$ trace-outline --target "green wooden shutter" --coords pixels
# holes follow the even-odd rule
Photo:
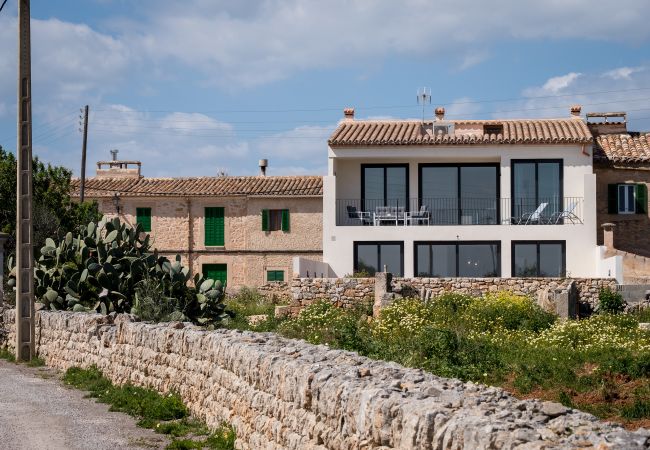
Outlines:
[[[267,272],[267,282],[283,282],[284,280],[284,271],[282,270],[270,270],[268,271]]]
[[[618,184],[608,184],[608,214],[618,214]]]
[[[225,209],[222,207],[205,207],[205,246],[223,246],[225,241],[224,224]]]
[[[290,217],[289,210],[287,209],[283,209],[282,212],[282,224],[281,222],[282,231],[287,232],[291,231],[290,230]]]
[[[151,232],[151,215],[152,211],[151,208],[136,208],[136,223],[142,225],[143,231],[147,232]]]
[[[647,214],[648,210],[648,194],[647,185],[643,183],[635,185],[635,192],[636,214]]]
[[[227,280],[227,264],[202,264],[202,273],[205,278],[221,281],[225,287]]]
[[[265,231],[269,231],[269,222],[270,224],[269,210],[267,209],[263,209],[262,212],[262,230]]]

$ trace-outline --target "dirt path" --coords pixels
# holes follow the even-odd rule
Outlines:
[[[59,373],[49,368],[32,368],[0,360],[0,442],[3,450],[71,450],[143,448],[155,449],[164,448],[169,441],[164,437],[149,430],[137,427],[133,418],[123,413],[109,412],[107,405],[96,403],[94,399],[85,399],[84,392],[64,386],[59,379]]]

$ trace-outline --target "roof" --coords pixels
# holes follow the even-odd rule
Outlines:
[[[113,197],[116,193],[123,197],[153,197],[220,196],[322,196],[322,176],[259,176],[239,177],[226,176],[222,177],[164,178],[118,178],[98,177],[86,179],[85,196],[91,198]],[[80,179],[72,179],[72,197],[79,197]]]
[[[609,161],[615,163],[645,163],[650,162],[650,132],[632,132],[620,134],[604,134],[596,136],[596,140],[594,148],[594,160],[599,161]]]
[[[424,122],[413,120],[380,121],[366,120],[343,120],[328,140],[329,146],[408,145],[474,145],[497,144],[559,144],[592,143],[592,136],[586,124],[581,120],[573,118],[561,119],[484,120],[440,121],[439,124],[453,124],[456,132],[448,135],[434,135],[432,131],[437,122]],[[503,134],[483,134],[482,129],[484,125],[491,126],[503,125]]]

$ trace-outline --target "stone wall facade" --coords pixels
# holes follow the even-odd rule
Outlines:
[[[65,312],[40,312],[37,316],[37,353],[50,366],[62,369],[95,365],[116,384],[130,383],[153,388],[163,393],[172,390],[178,392],[193,414],[214,428],[225,421],[235,427],[238,449],[289,450],[415,449],[548,448],[577,448],[642,449],[650,445],[650,431],[629,432],[613,424],[600,422],[591,415],[563,407],[556,403],[516,399],[501,389],[441,378],[420,370],[404,368],[396,364],[367,359],[352,353],[283,338],[272,334],[225,330],[207,331],[181,323],[151,325],[131,322],[128,315],[106,316]],[[12,343],[15,336],[13,309],[2,313],[7,339],[0,346]]]
[[[420,296],[422,290],[431,291],[431,295],[437,295],[447,292],[463,293],[478,296],[491,292],[506,290],[521,295],[536,296],[538,291],[546,289],[565,293],[571,281],[575,281],[581,303],[588,304],[592,309],[596,306],[600,289],[605,288],[616,290],[617,283],[615,279],[557,278],[397,278],[392,279],[392,290],[404,296]],[[291,289],[293,299],[291,312],[295,313],[305,306],[322,299],[331,301],[342,307],[349,307],[364,300],[373,300],[375,279],[371,278],[305,278],[293,280]]]
[[[162,254],[168,256],[181,255],[184,264],[189,264],[193,273],[201,272],[204,264],[227,264],[227,286],[234,289],[244,286],[260,286],[266,283],[267,270],[283,270],[287,281],[293,277],[293,257],[302,257],[322,261],[322,197],[252,197],[245,196],[176,198],[175,197],[125,197],[121,198],[119,218],[133,227],[136,222],[136,208],[152,208],[151,235],[154,246]],[[205,246],[205,225],[204,216],[206,207],[225,207],[225,241],[222,247]],[[262,231],[262,209],[288,209],[290,213],[290,227],[288,231]],[[117,215],[112,199],[101,199],[99,203],[101,211],[110,217]]]
[[[643,256],[650,257],[650,214],[608,214],[608,184],[645,183],[650,188],[650,168],[620,167],[608,166],[603,164],[594,166],[597,182],[597,212],[598,244],[603,246],[603,239],[601,227],[602,223],[614,223],[616,226],[614,230],[614,248]]]

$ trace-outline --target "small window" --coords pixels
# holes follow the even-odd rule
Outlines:
[[[268,270],[267,273],[267,282],[284,282],[284,271],[282,270]]]
[[[289,209],[266,209],[262,211],[262,227],[263,231],[280,231],[289,232],[290,226]]]
[[[635,213],[635,185],[630,185],[624,184],[618,186],[618,214],[631,214]]]
[[[492,135],[492,134],[496,135],[503,134],[503,125],[499,124],[491,124],[489,125],[484,125],[484,134]]]
[[[151,232],[151,224],[152,208],[136,208],[136,223],[142,226],[144,232]]]

